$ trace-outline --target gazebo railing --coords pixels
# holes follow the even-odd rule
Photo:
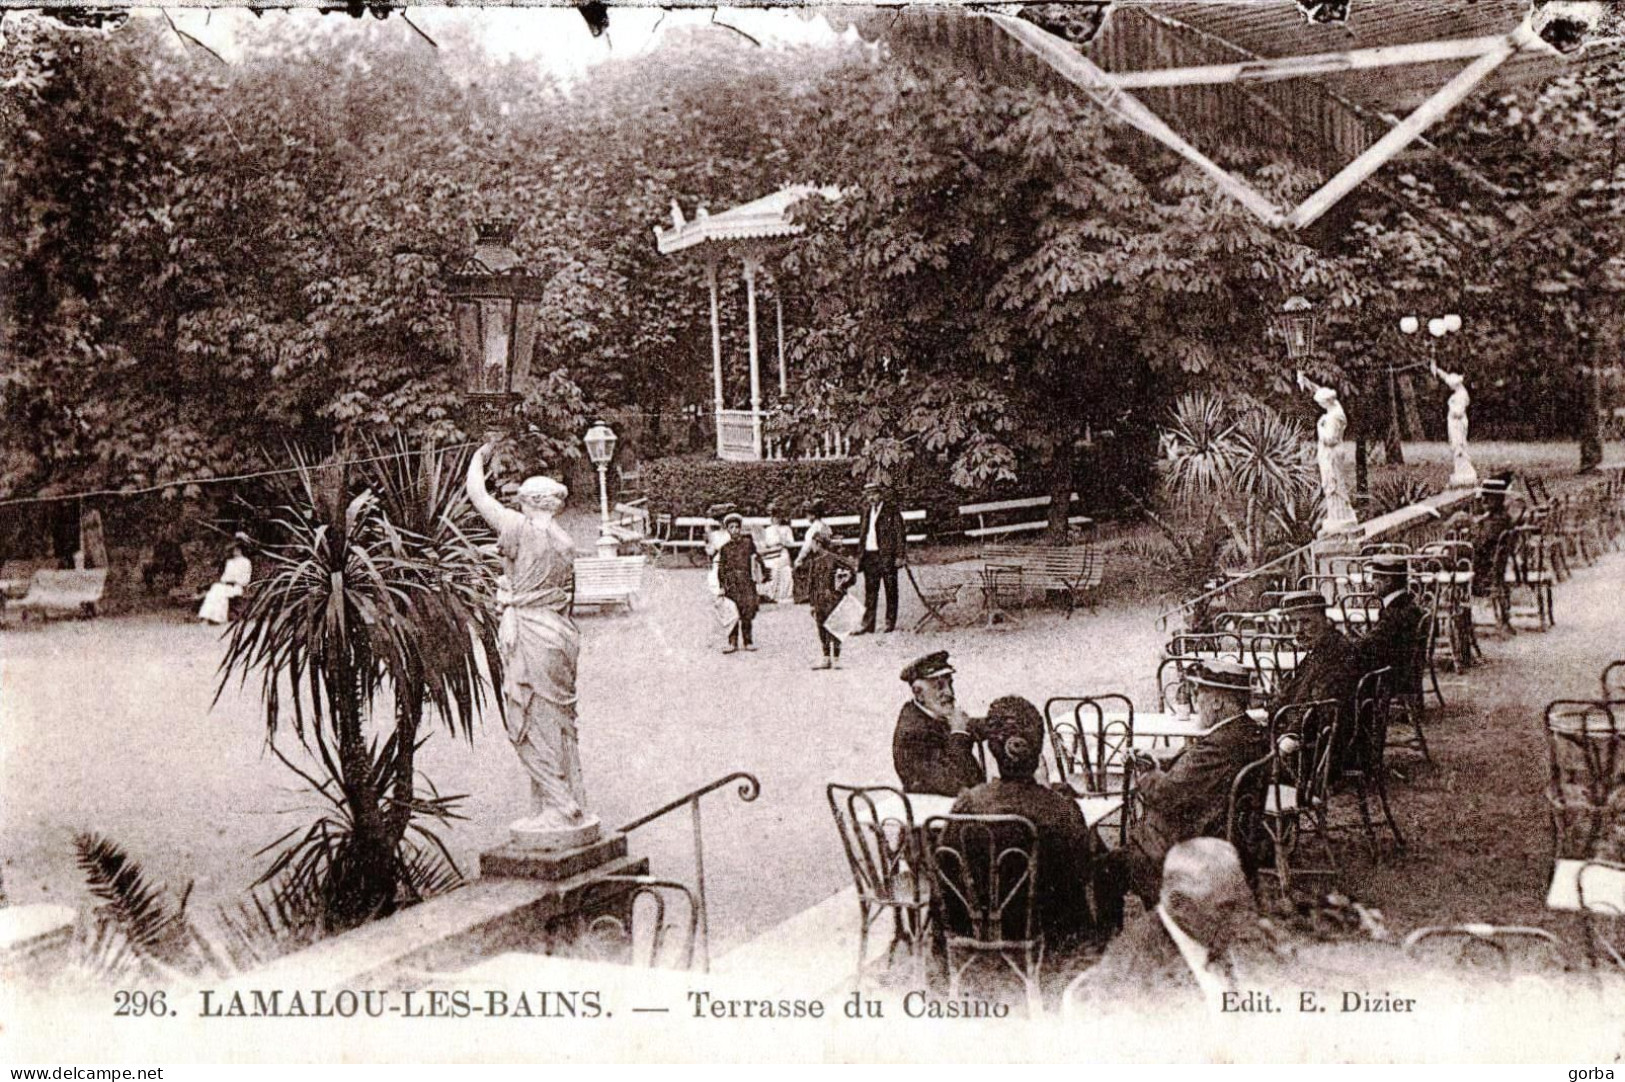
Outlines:
[[[782,436],[764,439],[764,458],[771,460],[782,460],[792,458],[803,460],[829,460],[849,457],[851,442],[849,437],[839,429],[832,427],[811,441],[802,440],[797,452],[791,455],[791,442]]]
[[[718,457],[732,461],[753,461],[759,458],[755,442],[755,427],[751,410],[731,410],[725,409],[716,412],[716,420],[718,439]]]

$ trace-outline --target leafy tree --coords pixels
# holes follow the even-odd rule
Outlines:
[[[947,458],[960,485],[1012,479],[1029,464],[1039,468],[1053,497],[1051,531],[1061,532],[1078,451],[1093,431],[1151,425],[1177,390],[1223,380],[1268,393],[1286,391],[1289,376],[1267,322],[1289,294],[1312,288],[1333,311],[1357,304],[1357,287],[1345,263],[1270,231],[1171,158],[1157,155],[1144,140],[1113,128],[1092,107],[1069,98],[896,64],[851,67],[827,85],[809,132],[820,175],[842,183],[840,203],[806,212],[818,225],[783,262],[805,293],[829,300],[816,325],[796,344],[797,368],[808,375],[787,427],[807,435],[837,419],[863,448],[860,468],[891,474],[919,454]],[[1309,179],[1283,166],[1264,163],[1254,179],[1278,195],[1301,189]]]

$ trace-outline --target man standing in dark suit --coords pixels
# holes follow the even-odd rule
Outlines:
[[[893,745],[894,766],[904,790],[915,793],[929,793],[953,797],[985,781],[985,774],[975,755],[971,720],[956,703],[953,685],[953,672],[946,651],[938,651],[912,662],[902,670],[901,679],[910,685],[914,699],[901,708],[894,732]]]
[[[1246,712],[1252,689],[1249,670],[1231,661],[1209,662],[1188,680],[1194,688],[1196,711],[1208,733],[1189,743],[1167,768],[1148,772],[1136,779],[1135,789],[1143,804],[1143,814],[1131,827],[1126,845],[1130,887],[1149,906],[1156,904],[1164,858],[1176,844],[1196,837],[1225,837],[1232,784],[1244,768],[1266,756],[1269,742],[1263,727]]]
[[[884,583],[886,598],[885,632],[895,631],[898,607],[898,567],[906,561],[906,538],[903,520],[895,501],[886,497],[878,483],[871,481],[864,487],[868,503],[863,518],[860,539],[859,569],[863,575],[865,608],[862,624],[853,635],[874,633],[880,587]]]

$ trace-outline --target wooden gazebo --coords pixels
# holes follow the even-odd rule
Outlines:
[[[797,184],[713,215],[703,206],[688,220],[674,199],[671,226],[654,228],[658,250],[663,256],[691,252],[702,256],[710,296],[716,448],[719,459],[749,461],[780,457],[779,449],[764,441],[762,393],[757,309],[759,280],[763,275],[765,254],[776,244],[803,231],[804,227],[792,221],[788,210],[798,201],[815,194],[832,201],[840,197],[837,188]],[[750,386],[749,409],[727,409],[723,379],[724,363],[720,323],[718,264],[739,260],[746,289]],[[782,298],[776,286],[773,290],[778,360],[779,395],[788,394]],[[846,452],[843,438],[834,432],[804,457],[842,457]]]

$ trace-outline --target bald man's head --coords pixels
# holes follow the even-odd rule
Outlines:
[[[1211,950],[1223,950],[1238,934],[1257,926],[1256,903],[1241,867],[1237,852],[1228,842],[1213,838],[1197,838],[1180,843],[1169,850],[1164,863],[1160,900],[1163,908],[1182,929]]]

